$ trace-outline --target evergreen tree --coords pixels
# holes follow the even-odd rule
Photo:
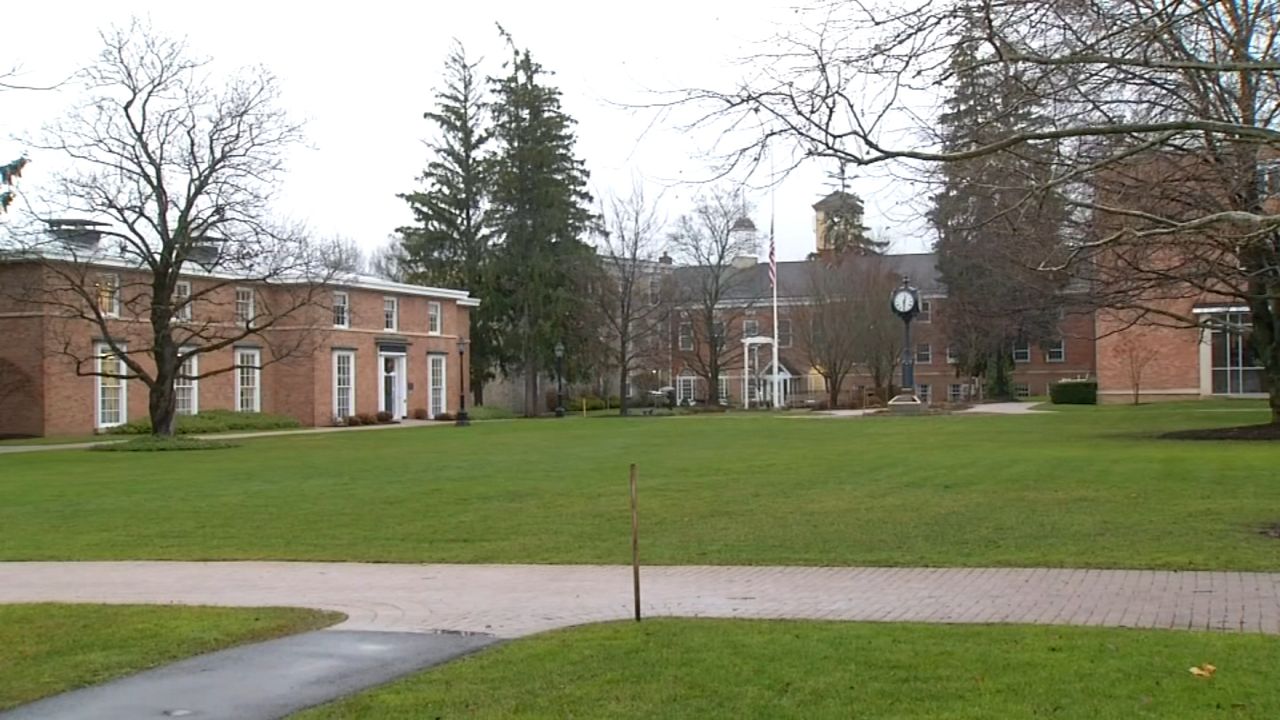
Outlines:
[[[588,174],[582,161],[574,155],[573,121],[561,108],[559,91],[543,81],[547,74],[526,50],[518,50],[507,35],[513,51],[504,76],[491,79],[493,131],[497,146],[493,161],[492,211],[495,229],[501,240],[492,289],[484,300],[501,319],[504,329],[504,346],[510,350],[513,363],[525,376],[525,414],[531,415],[539,412],[538,375],[554,366],[553,348],[560,342],[566,348],[567,370],[583,370],[594,328],[584,316],[591,304],[584,301],[595,255],[583,239],[598,223],[589,209],[591,198],[586,188]]]
[[[949,296],[940,316],[959,361],[956,372],[986,379],[990,396],[1010,397],[1014,344],[1048,339],[1055,334],[1061,299],[1057,279],[1034,269],[1059,243],[1060,228],[1065,219],[1065,204],[1058,194],[1034,192],[1049,173],[1054,148],[1047,144],[1022,146],[1018,151],[949,163],[941,169],[942,186],[929,216],[938,233],[936,244],[939,271]],[[943,145],[947,151],[964,151],[1016,131],[1033,129],[1044,124],[1042,110],[1014,73],[999,64],[984,64],[978,54],[979,41],[958,43],[951,59],[952,92],[940,120]]]
[[[833,175],[839,188],[817,204],[814,208],[822,211],[823,223],[822,233],[830,248],[837,254],[869,255],[885,253],[889,242],[873,238],[870,234],[870,229],[863,225],[864,206],[860,197],[848,191],[847,182],[846,163],[840,162],[838,172]]]
[[[485,152],[492,135],[486,127],[483,85],[476,71],[478,64],[468,59],[464,47],[458,42],[446,60],[443,89],[436,94],[436,108],[423,115],[436,126],[436,137],[428,144],[434,155],[420,179],[425,189],[400,196],[411,206],[417,224],[397,229],[402,247],[400,262],[411,282],[465,289],[486,301],[492,297],[494,236],[488,209],[492,178]],[[476,405],[483,403],[483,385],[493,377],[493,369],[503,361],[492,304],[484,302],[471,312],[470,346],[470,384]]]

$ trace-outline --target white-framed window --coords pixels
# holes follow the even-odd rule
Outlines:
[[[682,351],[692,351],[694,348],[692,328],[692,324],[688,322],[681,322],[678,330],[679,334],[679,349]]]
[[[920,305],[919,312],[914,319],[915,322],[922,323],[931,323],[932,317],[932,304],[930,300],[924,299],[920,299]]]
[[[929,384],[919,384],[916,389],[917,391],[917,396],[923,404],[930,404],[931,400],[931,388]]]
[[[190,355],[182,364],[174,381],[175,405],[177,415],[196,415],[199,411],[198,386],[198,355]],[[185,353],[190,351],[190,348],[183,348],[181,352]]]
[[[1025,399],[1031,397],[1030,385],[1027,383],[1014,382],[1016,383],[1012,383],[1012,389],[1014,397],[1020,399]]]
[[[948,345],[946,348],[946,360],[948,364],[956,364],[959,362],[959,358],[954,346]]]
[[[333,405],[335,418],[342,420],[355,414],[355,352],[348,350],[336,350],[333,354]]]
[[[332,306],[333,310],[333,326],[339,328],[350,328],[350,304],[349,294],[344,291],[335,291],[333,294]]]
[[[96,406],[96,428],[108,428],[123,424],[127,419],[127,383],[125,378],[126,370],[124,364],[108,343],[97,343],[94,348],[95,356],[96,390],[95,394]]]
[[[696,400],[697,376],[689,374],[682,374],[676,378],[676,400],[678,405],[690,404]]]
[[[783,318],[778,320],[778,342],[779,348],[791,348],[793,340],[792,324],[790,319]]]
[[[256,316],[256,307],[255,294],[252,288],[237,287],[235,290],[235,316],[237,324],[246,327],[252,327]]]
[[[428,330],[429,334],[441,334],[442,330],[442,306],[440,302],[436,301],[428,301]]]
[[[743,337],[754,337],[759,335],[759,324],[757,320],[753,319],[743,319]]]
[[[728,404],[729,400],[729,380],[726,376],[722,375],[718,379],[718,402],[721,404]]]
[[[1060,363],[1065,362],[1065,344],[1062,339],[1058,339],[1054,343],[1045,345],[1045,360],[1049,363]]]
[[[120,279],[118,275],[111,273],[103,273],[98,275],[95,285],[98,310],[103,315],[107,317],[119,317],[121,310],[121,298]]]
[[[953,383],[948,386],[948,400],[951,402],[958,402],[964,399],[966,395],[967,387],[965,384]]]
[[[1263,198],[1268,198],[1280,194],[1280,159],[1258,160],[1256,167],[1259,195]]]
[[[1013,359],[1015,363],[1031,363],[1031,350],[1030,343],[1025,341],[1020,341],[1013,347]]]
[[[192,320],[192,302],[191,300],[192,288],[190,281],[178,281],[175,285],[172,301],[174,317],[178,322],[188,322]]]
[[[655,306],[661,302],[662,290],[662,285],[660,279],[651,278],[648,281],[647,289],[648,303]]]
[[[932,354],[931,345],[928,343],[920,343],[916,345],[915,356],[915,364],[931,364],[932,360]]]
[[[261,350],[254,348],[235,348],[236,369],[235,371],[236,407],[237,412],[261,412]]]
[[[429,386],[430,390],[429,407],[430,417],[434,419],[441,414],[447,412],[446,355],[440,354],[432,354],[428,356],[429,369]]]
[[[384,329],[394,331],[398,329],[398,317],[399,311],[398,298],[392,297],[384,297]]]

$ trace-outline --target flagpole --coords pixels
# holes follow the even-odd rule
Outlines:
[[[778,343],[779,339],[778,316],[778,301],[775,229],[774,217],[775,213],[775,196],[771,189],[770,228],[770,258],[772,281],[772,332],[773,398],[773,407],[776,409],[781,406],[782,400],[780,391],[781,387]]]

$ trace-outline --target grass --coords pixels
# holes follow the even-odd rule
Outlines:
[[[24,605],[0,605],[0,711],[53,694],[102,682],[200,653],[323,627],[342,619],[337,614],[290,608],[213,608],[209,607],[28,604]]]
[[[826,718],[1155,718],[1272,718],[1280,716],[1280,640],[1265,636],[1059,627],[848,624],[781,621],[655,620],[639,624],[619,623],[560,631],[490,649],[435,670],[295,716],[293,720],[415,720],[419,718],[573,718],[650,719],[756,718],[808,720]],[[1208,662],[1219,668],[1210,680],[1193,677],[1188,668]]]
[[[1174,442],[1155,437],[1165,430],[1262,422],[1268,417],[1262,403],[1078,407],[1029,416],[816,419],[805,412],[618,420],[572,418],[477,424],[469,428],[415,428],[261,438],[215,454],[55,452],[0,456],[0,560],[146,559],[276,559],[375,561],[625,563],[629,561],[628,462],[640,463],[641,559],[650,564],[742,564],[1119,567],[1280,570],[1280,542],[1258,531],[1280,520],[1280,482],[1276,482],[1277,447],[1268,443]]]

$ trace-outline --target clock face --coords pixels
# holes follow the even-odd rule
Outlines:
[[[915,304],[915,300],[914,296],[911,292],[904,290],[900,290],[893,295],[893,306],[895,310],[901,313],[907,313],[913,311]]]

